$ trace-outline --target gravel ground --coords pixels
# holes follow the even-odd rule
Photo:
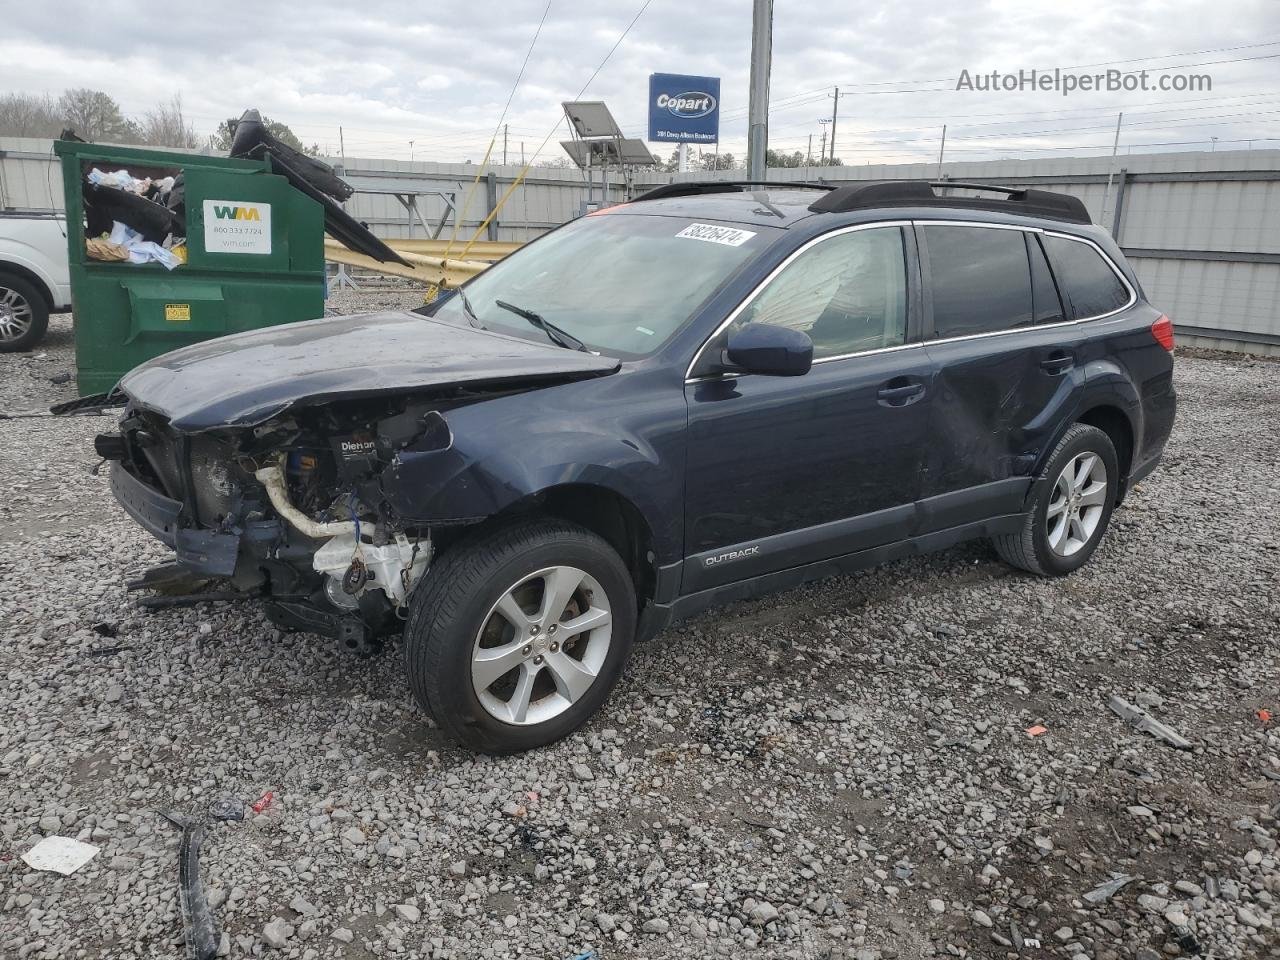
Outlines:
[[[0,957],[180,957],[176,831],[154,813],[170,807],[204,818],[213,800],[273,798],[257,816],[210,826],[201,868],[229,956],[570,958],[593,946],[602,958],[678,957],[907,958],[935,956],[1139,958],[1203,954],[1219,958],[1280,956],[1280,872],[1276,847],[1280,792],[1280,729],[1256,713],[1280,708],[1277,632],[1280,363],[1186,354],[1178,362],[1181,416],[1162,468],[1132,495],[1092,564],[1066,580],[1040,581],[1010,571],[981,543],[710,612],[641,647],[615,696],[582,734],[536,754],[498,760],[470,756],[447,743],[411,701],[396,645],[374,660],[344,658],[315,636],[279,634],[248,604],[144,614],[131,604],[123,579],[165,554],[115,508],[103,476],[92,476],[91,436],[111,424],[106,418],[1,420],[0,669],[6,722],[0,725]],[[73,396],[72,385],[50,383],[73,366],[69,318],[61,317],[39,354],[0,357],[0,410],[33,409]],[[70,878],[29,870],[19,856],[45,834],[76,836],[102,849]],[[1194,743],[1183,752],[1126,726],[1105,706],[1111,693],[1143,705]],[[340,311],[416,303],[416,294],[395,290],[342,295],[330,304]],[[1096,904],[1082,896],[1117,872],[1135,879]]]

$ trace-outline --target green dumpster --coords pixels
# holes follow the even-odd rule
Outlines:
[[[246,160],[59,140],[54,143],[63,167],[79,395],[109,391],[123,374],[140,363],[181,346],[235,332],[321,317],[324,303],[324,216],[321,204],[291,186],[285,177],[269,172],[267,160]],[[131,224],[113,220],[113,216],[147,222],[152,240],[146,243]],[[185,194],[149,187],[143,197],[143,184],[176,184]]]

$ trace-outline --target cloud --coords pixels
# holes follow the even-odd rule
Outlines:
[[[832,87],[841,87],[837,151],[848,163],[935,157],[942,124],[948,124],[948,154],[957,157],[1046,156],[1109,150],[1116,111],[1127,113],[1122,145],[1142,144],[1280,137],[1274,111],[1280,99],[1278,59],[1245,59],[1280,52],[1280,46],[1248,47],[1280,36],[1280,6],[1267,0],[1219,0],[1210,17],[1182,15],[1167,0],[1089,1],[1066,6],[1013,0],[978,0],[959,6],[912,0],[870,7],[825,0],[780,0],[775,6],[770,145],[801,152],[820,139],[819,119],[830,115]],[[544,0],[481,0],[442,18],[425,18],[420,2],[385,0],[354,9],[336,0],[283,4],[228,0],[217,5],[175,5],[150,16],[119,0],[60,3],[57,18],[40,4],[10,4],[0,45],[2,62],[19,65],[9,84],[37,93],[87,85],[106,90],[134,115],[179,92],[198,130],[211,131],[220,120],[252,106],[291,125],[305,141],[334,149],[342,126],[349,155],[407,158],[411,139],[416,157],[450,161],[482,156],[544,7]],[[722,77],[722,151],[741,155],[745,147],[750,34],[750,6],[738,0],[706,0],[698,5],[655,0],[585,94],[607,101],[628,136],[644,136],[649,72],[683,72]],[[639,8],[639,2],[587,5],[555,1],[506,119],[513,137],[534,147],[550,134],[547,156],[558,156],[563,124],[559,103],[575,96]],[[959,71],[1041,69],[1230,47],[1237,49],[1161,61],[1167,64],[1227,61],[1189,69],[1213,74],[1209,93],[972,93],[953,89]]]

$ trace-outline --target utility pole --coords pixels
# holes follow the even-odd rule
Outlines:
[[[838,111],[838,105],[840,94],[838,86],[834,87],[833,102],[833,106],[831,122],[830,158],[833,166],[834,164],[836,149],[836,135]]]
[[[825,167],[826,155],[827,129],[825,125],[828,122],[824,120],[820,123],[824,124],[822,128],[819,165]]]
[[[768,140],[768,115],[771,60],[773,0],[753,0],[753,15],[749,91],[749,118],[747,172],[749,180],[765,180],[766,156]]]
[[[1118,143],[1123,115],[1121,111],[1117,118],[1116,130],[1113,142],[1113,150],[1100,211],[1100,221],[1105,224],[1106,220],[1107,208],[1118,152]]]
[[[344,135],[342,125],[339,128],[340,154],[345,168],[345,146]]]
[[[414,143],[413,139],[408,141],[410,153],[410,162],[414,161],[413,160],[413,151]]]
[[[947,125],[943,124],[942,131],[941,142],[938,160],[937,179],[942,179],[943,159],[945,148]]]
[[[521,162],[522,168],[525,164],[525,143],[522,141],[520,145],[521,153]]]
[[[808,136],[808,143],[806,153],[806,167],[810,166],[812,162],[812,136],[811,132]]]
[[[503,166],[507,164],[508,133],[509,124],[504,124],[503,131],[504,138],[503,147]]]

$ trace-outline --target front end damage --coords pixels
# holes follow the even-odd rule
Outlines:
[[[256,425],[187,432],[175,430],[167,418],[134,403],[125,409],[118,432],[97,437],[97,452],[111,462],[111,487],[119,503],[142,526],[175,551],[175,562],[150,571],[138,585],[177,595],[163,605],[205,597],[261,597],[269,619],[281,628],[319,633],[334,638],[344,649],[370,653],[381,636],[399,628],[411,591],[430,566],[436,538],[456,536],[459,528],[477,517],[427,522],[402,515],[393,504],[405,502],[399,477],[401,458],[417,459],[449,451],[454,441],[445,417],[449,410],[482,397],[456,389],[434,396],[372,398],[293,408]]]

